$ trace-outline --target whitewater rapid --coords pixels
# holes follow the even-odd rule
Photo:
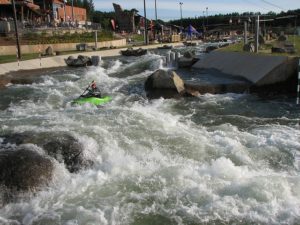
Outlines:
[[[147,76],[159,68],[163,68],[162,57],[153,53],[142,57],[134,58],[107,59],[102,61],[100,66],[73,70],[60,70],[45,74],[37,79],[33,84],[13,85],[4,90],[0,90],[0,109],[1,133],[33,131],[38,132],[49,131],[56,132],[63,131],[72,134],[84,147],[84,154],[95,161],[95,165],[90,169],[74,174],[69,173],[63,164],[56,162],[54,177],[49,186],[32,196],[26,196],[18,202],[8,204],[0,209],[0,224],[20,224],[24,225],[51,224],[73,225],[102,224],[242,224],[300,224],[300,111],[292,99],[276,99],[268,100],[246,94],[203,95],[198,97],[178,100],[170,99],[148,100],[142,88]],[[70,102],[82,93],[91,80],[95,80],[103,93],[112,96],[112,102],[99,108],[91,105],[72,106]]]

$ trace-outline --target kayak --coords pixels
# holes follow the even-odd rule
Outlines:
[[[112,98],[110,96],[106,96],[102,98],[94,97],[80,97],[76,99],[71,103],[76,104],[81,104],[79,105],[83,104],[88,103],[95,105],[101,105],[106,103],[110,101],[111,101]]]

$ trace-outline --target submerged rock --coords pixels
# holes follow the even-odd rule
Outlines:
[[[5,187],[10,190],[17,191],[33,191],[47,184],[52,178],[54,166],[50,158],[26,147],[21,146],[16,149],[0,149],[0,185]]]
[[[39,133],[29,132],[23,132],[25,133],[14,134],[8,135],[4,137],[4,143],[11,143],[19,145],[22,144],[27,144],[31,143],[43,148],[46,153],[54,158],[61,163],[64,163],[67,169],[71,172],[77,172],[81,169],[83,169],[91,166],[94,163],[90,160],[86,159],[83,153],[84,150],[83,147],[76,138],[67,133],[61,132],[56,133],[46,132]]]

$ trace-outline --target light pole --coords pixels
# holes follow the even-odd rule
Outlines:
[[[206,11],[207,23],[207,27],[208,25],[208,7],[206,7]]]
[[[144,36],[145,42],[145,44],[148,45],[148,38],[147,23],[146,8],[146,1],[144,0],[144,25],[145,33],[144,31],[145,38]]]
[[[183,25],[182,22],[182,7],[183,3],[181,2],[179,2],[180,8],[181,24],[181,30]]]
[[[157,7],[156,0],[155,1],[155,19],[157,23]]]

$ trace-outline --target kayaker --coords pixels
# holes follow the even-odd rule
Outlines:
[[[87,90],[89,92],[83,97],[95,97],[100,98],[102,97],[101,92],[97,86],[95,81],[93,81],[90,86],[89,86]]]

